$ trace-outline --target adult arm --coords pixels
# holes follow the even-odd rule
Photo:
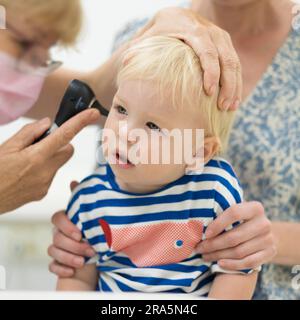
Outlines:
[[[97,283],[97,271],[96,266],[95,264],[91,264],[89,265],[85,265],[83,268],[76,270],[75,274],[71,277],[65,278],[59,278],[57,284],[57,290],[60,291],[95,291]]]
[[[300,252],[299,248],[300,242],[300,223],[290,222],[283,222],[277,221],[272,223],[272,230],[274,234],[277,249],[277,253],[273,259],[272,258],[272,263],[276,264],[285,265],[291,266],[300,264]]]
[[[208,297],[213,299],[232,300],[249,300],[252,298],[255,288],[257,280],[257,272],[254,272],[248,275],[230,274],[218,274],[214,280],[211,288]]]

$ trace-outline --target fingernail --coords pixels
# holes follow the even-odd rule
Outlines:
[[[81,234],[76,232],[72,233],[72,238],[76,241],[80,241],[81,239]]]
[[[82,266],[84,263],[84,259],[79,257],[78,257],[74,259],[74,263],[78,266]]]
[[[205,233],[206,238],[208,238],[212,236],[212,231],[211,230],[207,230]]]
[[[93,108],[92,110],[91,108],[91,118],[94,120],[98,119],[100,114],[100,113],[97,109]]]
[[[94,250],[89,248],[89,250],[88,248],[85,252],[86,256],[91,257],[93,257],[95,254]]]
[[[220,267],[225,268],[226,267],[226,263],[222,260],[220,260],[217,262]]]
[[[226,100],[222,103],[222,107],[224,110],[228,110],[229,109],[231,105],[231,101],[227,99],[228,100]]]
[[[233,110],[237,110],[240,106],[240,101],[238,98],[234,103],[232,108]]]

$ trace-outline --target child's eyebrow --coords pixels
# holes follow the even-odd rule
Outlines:
[[[122,103],[120,104],[126,105],[124,106],[129,105],[125,102],[127,101],[125,101],[118,96],[117,95],[115,96],[116,100],[119,100],[117,101]]]

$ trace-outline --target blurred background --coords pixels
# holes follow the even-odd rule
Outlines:
[[[66,207],[70,194],[69,185],[72,180],[80,180],[92,172],[95,165],[96,145],[95,137],[99,129],[95,127],[85,129],[73,142],[75,153],[71,161],[59,171],[46,198],[39,202],[29,204],[7,215],[0,217],[0,266],[4,266],[6,271],[6,289],[11,290],[54,290],[57,278],[48,271],[48,264],[50,260],[47,254],[47,249],[52,240],[52,226],[50,222],[52,214]],[[54,57],[63,61],[65,67],[81,70],[89,70],[97,67],[109,57],[115,34],[132,19],[150,17],[160,8],[180,4],[181,0],[157,0],[153,1],[141,0],[112,0],[108,1],[90,0],[82,0],[85,16],[85,23],[77,45],[74,49],[65,51],[59,50],[54,50]],[[0,144],[7,139],[25,124],[33,120],[22,118],[8,125],[0,127]]]

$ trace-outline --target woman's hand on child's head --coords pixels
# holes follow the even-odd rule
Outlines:
[[[88,243],[80,241],[82,238],[81,233],[73,223],[68,218],[64,211],[59,211],[53,215],[52,222],[55,226],[53,236],[53,244],[48,249],[48,255],[54,259],[49,266],[49,270],[60,277],[71,277],[74,273],[76,269],[84,266],[84,257],[93,257],[95,253]],[[71,184],[71,191],[79,184],[73,181]]]
[[[191,10],[177,7],[161,9],[148,24],[139,32],[132,42],[133,44],[145,38],[158,35],[163,35],[175,37],[190,45],[199,57],[204,74],[204,87],[207,94],[211,95],[215,92],[219,85],[221,85],[221,89],[218,102],[219,108],[223,110],[236,110],[241,102],[242,96],[242,78],[240,61],[232,43],[230,35],[225,31],[216,26]]]
[[[263,205],[258,202],[245,202],[233,206],[229,208],[221,215],[209,225],[206,231],[206,240],[199,244],[197,251],[202,254],[205,261],[217,261],[221,268],[232,270],[239,270],[256,268],[265,263],[269,262],[273,259],[277,252],[274,237],[272,232],[271,223],[265,215]],[[227,232],[223,233],[221,232],[239,220],[244,222]]]

